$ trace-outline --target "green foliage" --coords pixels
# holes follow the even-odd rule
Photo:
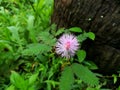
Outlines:
[[[57,36],[65,32],[65,29],[63,28],[59,29],[58,30],[55,34],[55,36]]]
[[[52,48],[49,46],[45,44],[42,44],[36,43],[34,44],[29,44],[26,49],[23,50],[22,54],[25,55],[31,56],[32,55],[37,55],[42,53],[49,52]]]
[[[87,33],[89,38],[93,40],[95,39],[95,34],[93,32],[89,32]]]
[[[99,79],[95,76],[96,75],[92,72],[86,67],[80,64],[74,63],[72,65],[65,67],[63,73],[62,71],[62,75],[60,81],[60,90],[72,90],[73,87],[75,82],[75,78],[74,75],[78,77],[77,78],[81,80],[88,85],[93,87],[94,86],[100,85],[99,84]],[[87,89],[89,90],[91,88]]]
[[[71,32],[75,32],[80,33],[82,32],[82,29],[78,27],[73,27],[69,29]]]
[[[113,75],[113,79],[114,85],[117,81],[117,75],[113,74],[112,77]]]
[[[88,68],[80,64],[74,63],[72,66],[72,68],[76,76],[80,78],[81,80],[89,85],[94,86],[99,84],[99,80],[95,75],[95,74],[91,72]]]
[[[11,38],[12,41],[16,41],[16,44],[18,42],[19,44],[20,40],[20,37],[18,31],[19,28],[15,26],[11,26],[7,28],[9,29],[9,30],[12,35]]]
[[[77,55],[79,63],[80,61],[81,63],[84,59],[85,61],[86,56],[86,52],[83,50],[78,50]]]
[[[38,76],[38,73],[34,74],[29,78],[29,85],[33,85],[35,82]]]
[[[49,32],[45,31],[46,32],[41,32],[39,35],[39,39],[44,43],[50,46],[54,46],[56,42],[56,38],[54,36],[53,38],[53,34],[52,36]]]
[[[28,16],[27,25],[27,29],[29,32],[29,38],[33,41],[31,42],[35,42],[33,43],[37,42],[35,32],[34,28],[35,30],[34,24],[34,20],[35,20],[34,16],[30,15]]]
[[[19,89],[19,90],[35,90],[35,88],[33,87],[35,85],[34,83],[35,83],[36,79],[37,79],[38,73],[34,74],[29,79],[25,80],[24,78],[18,74],[17,72],[14,71],[13,70],[11,76],[10,76],[10,80],[12,84],[11,86],[6,89],[9,90],[13,89],[13,90],[15,89],[16,90],[16,89]],[[17,88],[15,89],[15,88]]]
[[[81,43],[87,39],[87,38],[91,38],[89,39],[94,40],[95,38],[95,34],[92,32],[85,32],[82,34],[78,35],[78,39],[80,43],[81,41]]]
[[[53,11],[53,6],[54,0],[48,0],[50,1],[46,0],[36,0],[35,5],[34,3],[34,8],[36,15],[38,15],[40,18],[41,22],[40,22],[43,27],[46,27],[50,21],[50,18]]]
[[[93,87],[89,87],[85,90],[101,90],[100,88],[99,86],[94,88]],[[107,90],[105,89],[101,89],[103,90]]]
[[[94,70],[98,69],[98,66],[93,62],[91,61],[87,61],[83,63],[89,68],[89,69]]]
[[[10,86],[5,90],[15,90],[15,86],[14,85],[12,85]]]
[[[19,74],[13,71],[12,72],[12,73],[10,77],[10,80],[13,85],[18,88],[22,90],[23,89],[24,90],[28,89],[26,87],[27,83]]]
[[[116,89],[119,90],[120,90],[120,86]]]
[[[24,87],[28,82],[32,84],[32,86],[36,83],[35,76],[31,76],[32,71],[33,72],[39,72],[39,68],[41,71],[42,67],[41,68],[42,64],[33,64],[35,63],[42,62],[48,64],[49,59],[46,63],[44,60],[47,60],[49,55],[48,53],[50,53],[56,41],[56,38],[52,35],[49,33],[50,29],[50,18],[53,11],[53,0],[46,1],[44,0],[4,0],[0,1],[0,52],[3,52],[1,53],[0,54],[0,71],[5,73],[1,73],[0,76],[2,79],[0,82],[0,89],[3,89],[7,87],[7,85],[5,84],[7,81],[7,84],[14,84],[7,88],[8,90],[11,89],[21,88],[20,85],[24,88],[21,89],[24,90],[26,87]],[[44,80],[44,76],[46,79],[46,75],[42,76],[43,74],[47,72],[47,65],[42,65],[45,67],[41,74],[42,78],[40,79],[43,83],[42,77]],[[11,77],[11,82],[9,82],[9,72],[12,70],[16,70],[20,73],[21,72],[22,76],[15,72],[12,72]],[[26,80],[22,77],[23,76],[27,78],[29,78],[30,75],[31,77],[30,80]],[[37,9],[37,5],[43,8],[40,8],[40,11]],[[34,87],[29,87],[28,86],[29,90],[35,90],[32,88]],[[40,4],[41,1],[45,2],[42,4],[43,3]],[[45,34],[43,36],[43,30]],[[38,85],[42,87],[44,86],[40,85]],[[46,41],[49,39],[49,42]],[[47,5],[46,3],[47,1]],[[44,56],[43,54],[44,52]],[[18,83],[17,81],[18,79]]]
[[[60,90],[71,90],[73,82],[74,82],[74,77],[73,72],[71,68],[72,67],[65,67],[63,73],[62,71],[62,75],[60,81]]]

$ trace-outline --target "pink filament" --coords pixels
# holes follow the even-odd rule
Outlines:
[[[68,51],[70,47],[70,43],[69,40],[66,44],[66,48]]]

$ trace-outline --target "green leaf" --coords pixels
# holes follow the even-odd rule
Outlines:
[[[26,85],[25,81],[17,72],[13,71],[12,72],[12,73],[10,77],[10,80],[13,85],[18,88],[21,89],[25,90],[27,85]]]
[[[89,32],[87,33],[89,38],[92,40],[96,39],[95,38],[95,34],[93,32]]]
[[[94,86],[99,84],[99,79],[95,76],[96,75],[89,70],[89,69],[84,66],[80,64],[75,63],[72,65],[72,69],[77,77],[79,78],[85,83],[89,85]]]
[[[10,26],[8,27],[7,27],[12,34],[11,40],[12,39],[14,41],[18,41],[16,42],[20,41],[20,37],[18,31],[19,28],[15,26]]]
[[[4,40],[0,40],[0,46],[3,46],[1,47],[0,48],[4,47],[2,48],[6,48],[10,51],[13,52],[13,47],[11,46],[9,41]]]
[[[29,85],[35,84],[34,83],[36,80],[38,76],[38,73],[34,74],[29,78]]]
[[[84,61],[86,57],[86,52],[83,50],[78,50],[77,55],[79,63],[80,62]]]
[[[38,4],[38,5],[39,10],[42,9],[43,5],[44,7],[45,1],[46,0],[40,0]]]
[[[49,23],[50,18],[52,13],[53,13],[54,1],[55,0],[48,0],[50,1],[46,0],[39,0],[38,3],[37,2],[35,9],[36,7],[36,13],[39,14],[40,18],[42,21],[43,22],[45,23],[41,23],[44,25],[48,23]]]
[[[87,38],[87,33],[85,32],[82,34],[78,35],[77,39],[80,41],[78,42],[82,42],[86,40]]]
[[[93,62],[91,61],[87,61],[85,62],[84,62],[87,67],[92,70],[94,70],[98,69],[97,65]]]
[[[35,34],[34,25],[34,18],[35,20],[34,16],[30,15],[28,17],[27,24],[27,28],[29,32],[29,37],[33,42],[37,42]]]
[[[29,30],[33,29],[34,25],[34,19],[35,19],[33,15],[29,15],[28,17],[27,24],[27,29]]]
[[[47,90],[51,90],[51,88],[52,88],[50,83],[47,83]]]
[[[54,46],[56,42],[56,39],[47,31],[43,31],[45,32],[41,32],[39,35],[39,39],[44,43],[50,46]]]
[[[28,49],[23,50],[22,54],[25,55],[30,55],[28,56],[33,55],[37,55],[41,53],[49,52],[49,51],[53,48],[45,44],[34,43],[36,44],[29,44],[27,48]]]
[[[43,82],[47,83],[48,87],[49,89],[51,90],[51,87],[50,89],[49,86],[50,88],[52,84],[53,88],[55,88],[56,85],[60,85],[58,84],[60,83],[53,80],[47,80]]]
[[[36,89],[32,86],[27,89],[29,90],[34,90]]]
[[[114,74],[112,75],[113,77],[114,85],[117,81],[117,75]]]
[[[82,31],[82,29],[78,27],[73,27],[69,29],[71,32],[76,32],[81,33]]]
[[[62,71],[62,75],[60,81],[60,90],[71,90],[73,82],[74,82],[74,77],[71,67],[65,67],[63,73]]]
[[[57,36],[63,33],[65,30],[66,29],[62,28],[60,29],[56,32],[55,36]]]
[[[116,89],[119,90],[120,90],[120,86]]]
[[[89,87],[85,90],[102,90],[99,88],[95,88]]]
[[[5,90],[15,90],[15,86],[11,85]]]
[[[1,3],[1,2],[4,0],[0,0],[0,5]]]

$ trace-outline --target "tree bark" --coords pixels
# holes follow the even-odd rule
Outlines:
[[[117,70],[120,66],[120,7],[119,0],[55,0],[55,6],[54,13],[52,17],[52,22],[57,24],[58,28],[63,27],[68,28],[76,26],[81,28],[86,31],[91,31],[95,33],[96,37],[95,41],[91,42],[93,41],[86,40],[83,46],[87,52],[87,58],[94,61],[99,67],[100,69],[98,70],[104,73],[111,73]]]

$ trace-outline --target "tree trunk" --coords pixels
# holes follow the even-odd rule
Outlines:
[[[55,0],[55,6],[54,13],[52,17],[52,22],[56,23],[58,27],[58,28],[63,27],[68,28],[76,26],[81,28],[86,31],[91,31],[95,33],[96,37],[95,41],[92,42],[92,41],[87,40],[84,44],[83,49],[84,47],[87,52],[87,58],[94,61],[99,67],[101,72],[107,73],[116,71],[119,68],[120,64],[120,7],[119,0]]]

